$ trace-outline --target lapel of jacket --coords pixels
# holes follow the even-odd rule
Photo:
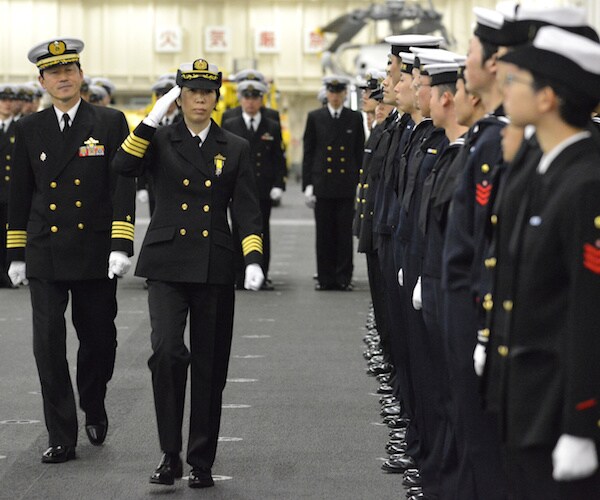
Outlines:
[[[184,120],[180,120],[172,129],[171,136],[171,141],[174,149],[184,160],[195,168],[205,171],[202,167],[204,163],[200,149],[195,139],[193,139],[189,130],[186,125]]]
[[[46,171],[53,179],[59,170],[59,165],[62,161],[61,156],[61,152],[63,139],[59,127],[53,105],[38,113],[37,132],[38,138],[36,142],[40,147],[40,158],[45,158],[44,161],[47,167]]]
[[[65,138],[62,137],[54,111],[52,107],[50,109],[55,122],[53,129],[58,132],[59,140],[53,139],[54,144],[63,144],[59,149],[59,157],[57,162],[52,164],[49,172],[53,177],[57,177],[72,159],[78,155],[79,147],[83,145],[84,141],[91,137],[92,130],[94,122],[94,110],[93,105],[82,100],[70,130]]]

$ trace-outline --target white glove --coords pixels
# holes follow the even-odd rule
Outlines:
[[[8,275],[13,285],[16,286],[21,284],[26,285],[29,283],[26,277],[26,265],[24,261],[13,261],[10,265],[8,271]]]
[[[401,287],[404,285],[403,273],[403,269],[401,267],[398,272],[398,282]]]
[[[259,264],[254,263],[246,266],[245,274],[244,289],[256,291],[259,290],[263,283],[264,279],[264,275],[262,269]]]
[[[270,191],[270,196],[271,200],[276,201],[280,200],[282,196],[283,191],[281,188],[277,187],[273,187]]]
[[[143,119],[143,123],[152,127],[157,128],[171,105],[180,95],[181,89],[177,84],[170,91],[157,100],[147,117]]]
[[[137,201],[141,203],[147,203],[149,199],[149,195],[148,190],[144,189],[141,189],[137,191]]]
[[[412,298],[412,304],[414,309],[417,310],[421,310],[422,308],[422,294],[421,277],[419,276],[413,291]]]
[[[112,251],[109,256],[108,267],[108,275],[109,279],[113,279],[116,276],[122,276],[126,274],[129,270],[131,266],[131,262],[126,253],[122,251]]]
[[[316,205],[316,197],[314,194],[314,189],[313,185],[307,185],[304,191],[305,201],[306,206],[311,209],[314,209]]]
[[[482,344],[478,343],[475,348],[473,356],[474,365],[474,369],[477,375],[481,377],[483,374],[486,362],[487,353],[486,352],[486,346]]]
[[[569,481],[586,478],[592,475],[598,467],[598,460],[596,446],[594,440],[590,438],[584,438],[566,434],[562,434],[558,440],[556,445],[552,453],[553,469],[553,478],[557,481]]]

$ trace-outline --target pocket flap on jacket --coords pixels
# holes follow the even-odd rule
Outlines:
[[[144,240],[144,244],[150,244],[155,243],[172,240],[175,234],[175,226],[170,226],[168,227],[162,227],[150,230],[147,233]]]

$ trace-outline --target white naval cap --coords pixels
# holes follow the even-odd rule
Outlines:
[[[594,99],[600,99],[600,43],[578,34],[553,26],[543,26],[538,31],[532,43],[518,47],[502,56],[499,60],[511,63],[551,80],[564,84],[577,93],[582,93]]]
[[[263,82],[259,81],[250,80],[246,80],[239,83],[237,87],[237,92],[239,96],[248,97],[261,97],[268,92],[267,86]]]
[[[397,56],[401,58],[402,62],[400,69],[401,69],[401,72],[412,74],[412,70],[414,65],[415,59],[415,54],[411,52],[400,52]]]
[[[499,33],[504,23],[504,17],[502,13],[496,10],[480,7],[474,7],[473,11],[476,18],[476,23],[473,34],[481,40],[498,46],[500,43]]]
[[[385,42],[391,44],[391,54],[399,57],[401,52],[408,52],[410,47],[424,47],[437,48],[444,42],[444,38],[439,36],[416,34],[407,34],[403,35],[393,35],[385,38]]]
[[[456,83],[458,76],[458,71],[461,66],[456,63],[451,62],[447,63],[437,63],[427,64],[423,67],[423,71],[430,76],[430,85],[432,86],[451,83]]]
[[[264,82],[262,83],[266,84],[266,79],[263,73],[255,69],[244,69],[235,74],[231,79],[237,83],[247,80],[256,81]]]
[[[186,87],[200,89],[214,90],[221,87],[222,79],[222,74],[216,65],[208,63],[205,59],[198,59],[192,62],[187,62],[180,65],[176,78],[176,83],[181,87]]]
[[[114,83],[109,79],[104,77],[93,77],[90,84],[103,87],[109,95],[111,95],[116,91],[116,87]]]
[[[324,77],[323,77],[322,81],[325,86],[326,90],[332,92],[341,92],[345,90],[350,83],[350,79],[343,75],[329,75]]]
[[[30,62],[34,63],[40,71],[59,64],[67,64],[79,61],[79,53],[84,49],[84,44],[82,40],[70,37],[59,37],[39,43],[30,49],[27,56]]]

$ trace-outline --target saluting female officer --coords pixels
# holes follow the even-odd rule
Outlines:
[[[147,278],[153,354],[148,363],[151,370],[160,445],[164,454],[149,482],[157,484],[173,484],[175,478],[182,478],[181,433],[188,365],[191,364],[191,409],[187,459],[192,469],[189,475],[189,486],[193,488],[213,486],[211,468],[215,458],[221,413],[222,393],[225,385],[232,338],[234,306],[234,287],[233,242],[227,218],[227,207],[231,204],[232,215],[237,222],[246,265],[245,288],[258,290],[264,278],[260,265],[262,258],[261,217],[247,141],[221,129],[210,117],[218,101],[222,77],[217,67],[202,59],[182,65],[177,73],[176,86],[158,101],[150,113],[126,139],[117,154],[112,167],[122,175],[134,177],[147,173],[152,177],[156,199],[156,205],[138,260],[136,275]],[[165,127],[156,128],[170,105],[175,99],[182,110],[183,120]],[[190,316],[190,350],[186,347],[183,338],[188,312]]]

